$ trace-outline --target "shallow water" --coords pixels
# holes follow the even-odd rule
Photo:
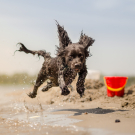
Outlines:
[[[25,101],[25,97],[26,93],[25,92],[23,93],[24,90],[30,88],[30,86],[0,86],[0,93],[1,91],[0,98],[1,99],[0,106],[0,134],[9,135],[25,135],[39,135],[37,134],[44,135],[49,135],[47,134],[55,135],[59,134],[66,135],[72,134],[73,135],[113,135],[118,134],[111,131],[100,129],[87,128],[79,127],[75,126],[74,124],[81,121],[82,120],[68,118],[71,116],[75,114],[53,114],[53,112],[59,112],[62,108],[61,104],[56,106],[54,105],[45,105],[40,103],[40,99],[37,99],[37,103],[36,104],[26,103]],[[15,91],[22,91],[23,94],[18,96],[19,100],[14,99],[13,95],[9,96],[8,94],[13,92]]]
[[[21,91],[28,88],[28,86],[11,86],[13,87],[5,86],[0,86],[0,92],[2,93],[0,97],[2,102],[0,103],[7,103],[8,101],[8,105],[2,107],[4,108],[8,108],[8,110],[13,110],[10,112],[11,111],[2,114],[0,115],[4,118],[8,118],[13,119],[23,120],[31,122],[36,122],[49,125],[55,125],[57,122],[57,125],[62,126],[60,125],[67,126],[75,122],[79,122],[81,120],[70,119],[67,117],[71,116],[70,114],[66,115],[57,115],[49,114],[52,112],[56,110],[58,108],[55,106],[51,105],[45,105],[37,104],[33,106],[33,105],[25,103],[23,98],[24,97],[20,97],[22,102],[20,102],[13,100],[13,97],[6,97],[6,93],[7,94],[12,91],[16,91],[20,90]]]
[[[45,133],[48,134],[49,134],[49,132],[54,134],[58,134],[63,132],[65,134],[69,132],[70,133],[77,134],[73,132],[78,132],[79,130],[79,128],[73,125],[75,123],[81,121],[79,120],[68,118],[72,114],[52,114],[52,112],[58,110],[56,109],[60,109],[60,106],[46,105],[41,105],[38,100],[37,102],[38,103],[34,105],[29,103],[23,102],[25,101],[24,96],[21,96],[19,102],[14,99],[15,98],[11,96],[7,96],[7,94],[8,94],[15,91],[22,91],[29,88],[29,86],[4,86],[0,86],[0,90],[1,94],[0,96],[1,102],[0,101],[1,106],[0,110],[0,118],[4,119],[4,120],[0,122],[0,125],[1,133],[5,134],[9,134],[9,132],[14,133],[22,134],[26,131],[25,135],[26,134],[38,134],[39,130],[40,132],[40,134],[44,134],[44,131],[49,131]],[[52,127],[55,128],[55,133],[52,129]],[[5,129],[9,128],[8,129],[8,130]],[[50,128],[51,126],[51,130]],[[66,133],[65,131],[66,129]]]
[[[39,124],[54,126],[54,125],[61,126],[68,126],[74,123],[81,121],[82,120],[78,120],[69,118],[68,117],[73,115],[69,114],[54,114],[50,113],[57,110],[54,109],[56,109],[54,105],[53,109],[52,106],[50,107],[46,105],[42,106],[43,110],[40,110],[40,112],[38,107],[33,107],[35,108],[31,111],[26,109],[24,105],[18,103],[14,103],[16,104],[6,105],[6,108],[8,108],[8,110],[5,109],[6,113],[3,111],[3,113],[1,113],[1,117],[3,118],[7,118],[12,120],[17,119],[20,121],[26,121],[32,123],[32,122],[35,123],[41,123]],[[27,107],[28,107],[32,105],[27,105]]]

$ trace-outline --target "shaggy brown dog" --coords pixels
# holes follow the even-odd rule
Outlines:
[[[59,86],[61,88],[62,92],[61,94],[63,95],[67,95],[71,92],[68,89],[68,85],[70,85],[75,78],[77,74],[79,75],[77,85],[77,91],[80,95],[81,98],[84,93],[84,89],[85,90],[84,86],[85,78],[87,74],[86,62],[86,58],[90,55],[89,54],[88,48],[93,44],[94,40],[86,35],[82,33],[81,34],[80,39],[78,43],[72,43],[68,36],[67,32],[63,29],[65,28],[61,26],[57,23],[59,38],[59,47],[57,47],[57,57],[53,58],[50,55],[50,54],[45,51],[41,50],[37,51],[32,51],[27,49],[22,43],[17,43],[21,45],[20,49],[17,51],[21,51],[26,53],[30,53],[34,55],[36,54],[39,56],[43,56],[45,60],[41,69],[38,75],[33,91],[28,94],[29,97],[34,98],[36,97],[38,88],[45,80],[49,79],[51,81],[48,81],[46,86],[42,89],[43,92],[48,91],[51,87],[55,86]]]

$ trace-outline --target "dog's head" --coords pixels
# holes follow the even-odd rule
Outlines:
[[[78,72],[81,70],[79,69],[82,69],[85,62],[86,56],[85,52],[85,48],[81,45],[77,43],[72,43],[74,44],[69,44],[66,48],[65,46],[64,53],[64,60],[66,65],[72,69],[73,69]]]
[[[60,44],[59,42],[60,48],[59,46],[57,52],[57,56],[62,57],[63,61],[64,64],[77,72],[79,72],[83,67],[85,63],[86,59],[89,55],[89,53],[88,48],[93,44],[94,40],[86,35],[82,33],[81,34],[80,39],[78,43],[72,43],[68,36],[67,32],[65,31],[63,27],[61,27],[57,22],[59,36],[59,40]]]

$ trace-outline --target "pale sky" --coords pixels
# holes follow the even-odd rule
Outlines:
[[[87,61],[87,65],[88,69],[95,70],[99,70],[102,74],[107,75],[135,75],[135,0],[81,0],[27,0],[4,0],[0,2],[0,74],[4,73],[8,74],[12,74],[16,72],[27,72],[31,74],[37,74],[42,66],[43,61],[42,57],[40,60],[36,57],[29,54],[18,52],[13,56],[14,51],[19,48],[15,45],[19,42],[24,43],[28,49],[35,50],[39,50],[43,49],[55,56],[55,45],[58,45],[57,28],[55,22],[56,19],[67,31],[73,43],[78,41],[82,30],[88,35],[95,39],[95,42],[90,49],[93,57],[89,57]]]

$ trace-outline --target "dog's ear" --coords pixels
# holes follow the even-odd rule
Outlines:
[[[83,45],[85,48],[87,50],[89,46],[93,46],[91,45],[93,44],[95,40],[94,40],[90,37],[86,36],[88,35],[83,34],[83,32],[81,32],[80,38],[78,43]]]
[[[59,36],[58,34],[59,40],[59,47],[64,49],[66,46],[69,46],[67,45],[72,43],[69,37],[68,36],[67,32],[66,31],[65,29],[64,31],[64,27],[60,26],[58,22],[56,20],[56,24],[58,29],[58,32]]]

